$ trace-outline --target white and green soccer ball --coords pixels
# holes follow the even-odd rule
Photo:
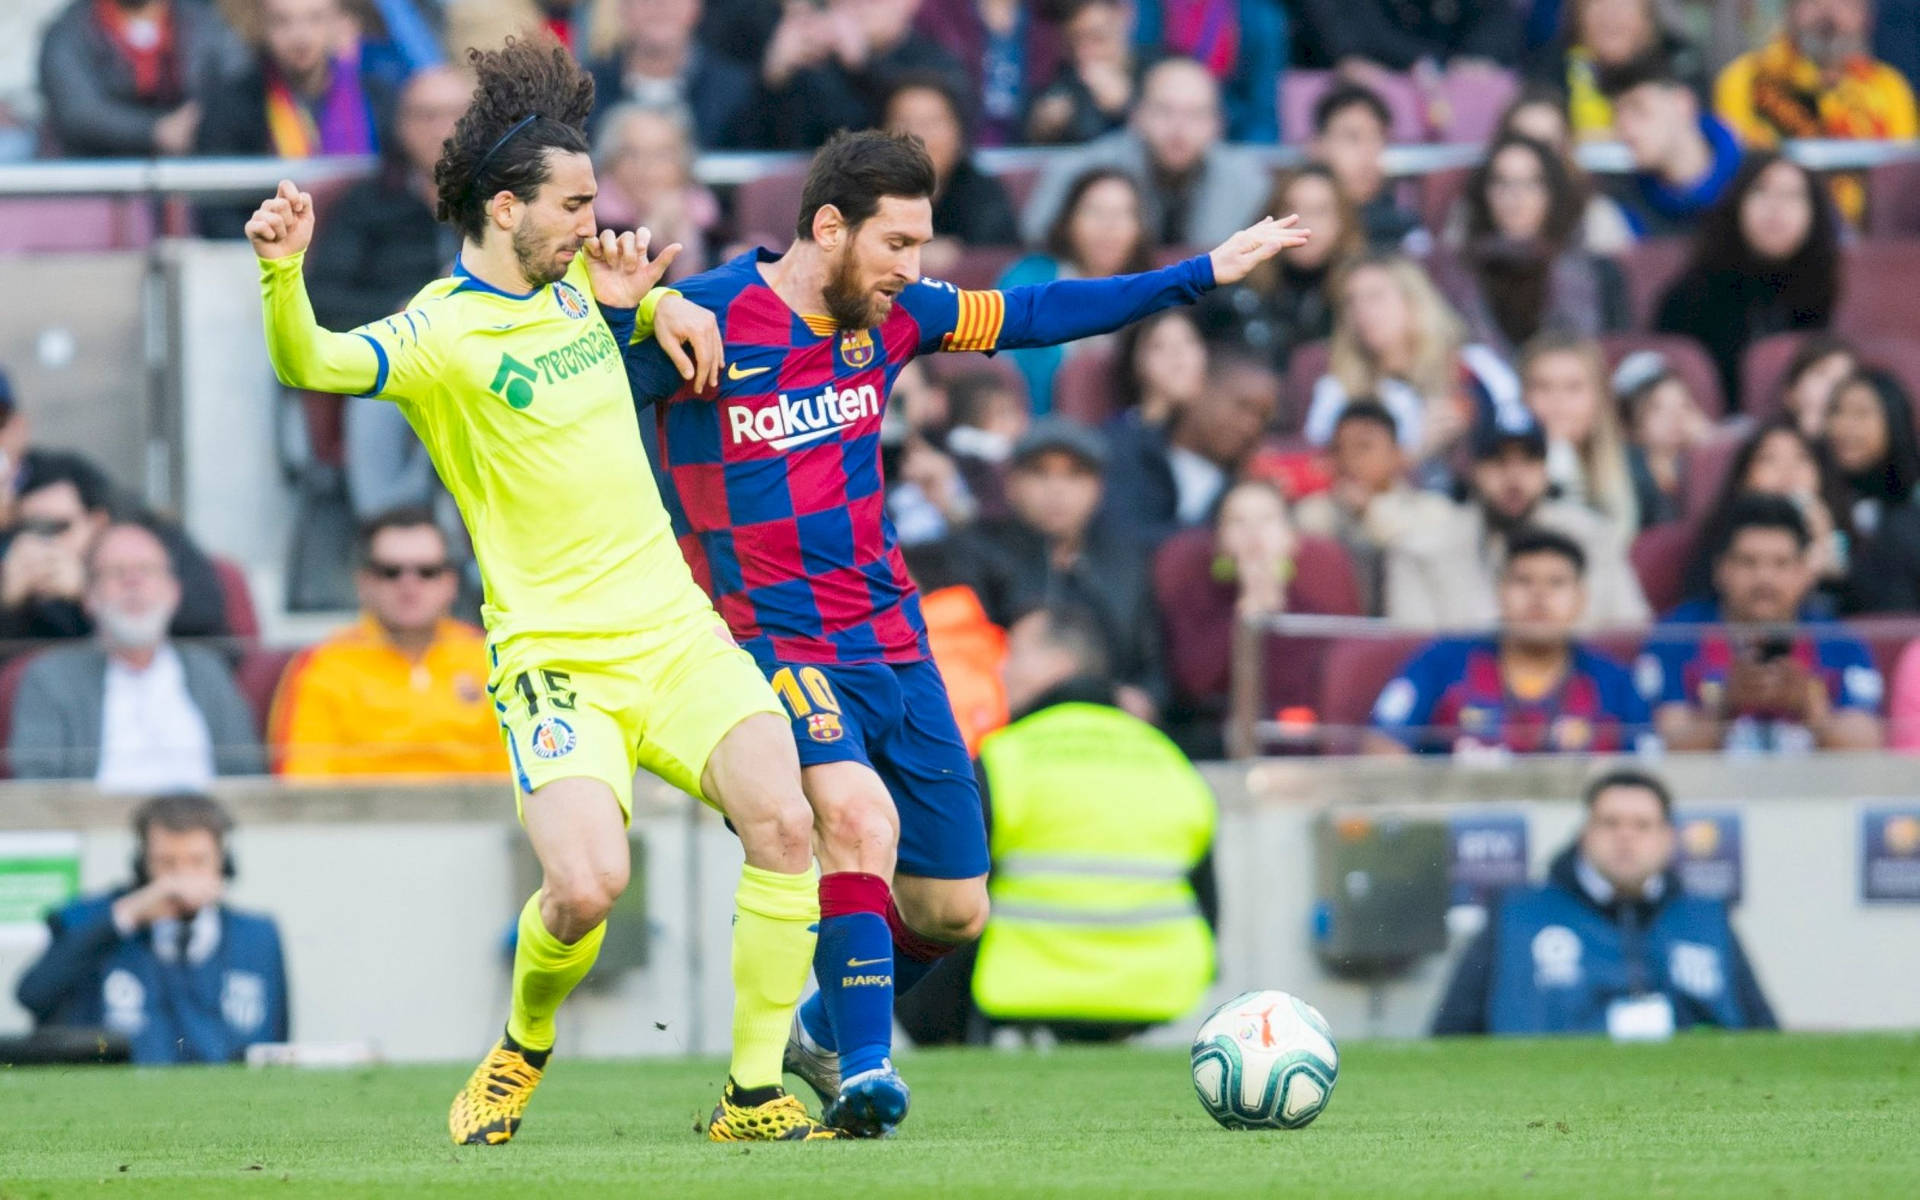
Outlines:
[[[1243,993],[1221,1006],[1207,1018],[1196,1035],[1191,1054],[1192,1079],[1202,1105],[1222,1125],[1230,1129],[1298,1129],[1312,1122],[1328,1105],[1338,1074],[1338,1053],[1328,1024],[1316,1009],[1286,992],[1268,990]]]

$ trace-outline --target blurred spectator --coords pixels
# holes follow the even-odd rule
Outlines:
[[[698,149],[746,147],[761,116],[755,110],[759,87],[752,68],[704,45],[696,35],[704,7],[701,0],[599,0],[618,9],[619,47],[591,64],[596,86],[593,125],[597,133],[609,110],[626,101],[656,109],[679,108],[690,114],[692,140]]]
[[[145,792],[206,786],[217,775],[259,774],[264,770],[253,717],[220,656],[202,646],[170,642],[166,631],[182,595],[163,541],[144,524],[109,524],[97,537],[88,558],[85,605],[97,632],[95,643],[48,650],[25,669],[13,713],[9,753],[16,778],[92,779],[105,792]]]
[[[1498,627],[1492,637],[1444,638],[1419,651],[1383,689],[1375,705],[1365,751],[1372,754],[1615,753],[1631,750],[1649,737],[1650,715],[1626,668],[1578,644],[1575,635],[1587,606],[1584,551],[1572,539],[1552,531],[1519,529],[1510,536],[1497,583]]]
[[[42,102],[35,76],[35,62],[46,28],[71,0],[18,0],[0,7],[0,162],[24,161],[34,156],[37,148]]]
[[[1057,604],[1083,606],[1098,616],[1123,707],[1143,719],[1156,719],[1166,695],[1147,559],[1130,533],[1107,529],[1095,520],[1102,498],[1108,449],[1098,433],[1056,418],[1039,421],[1015,447],[1007,493],[1013,516],[1002,521],[983,521],[961,534],[956,572],[976,590],[993,622],[1006,628],[1034,609]]]
[[[1908,644],[1898,659],[1888,704],[1888,748],[1912,754],[1920,750],[1920,639]]]
[[[360,67],[360,40],[340,0],[261,0],[261,39],[256,63],[207,97],[206,113],[197,130],[196,149],[200,154],[241,157],[307,158],[322,155],[365,155],[377,151],[381,132],[389,127],[395,104],[394,89],[384,80],[363,76]]]
[[[93,540],[115,514],[111,484],[97,466],[73,453],[29,450],[18,473],[18,492],[13,525],[5,532],[0,552],[0,641],[82,638],[94,630],[84,602],[86,558]],[[178,525],[132,512],[163,542],[182,590],[170,630],[174,637],[220,637],[228,633],[222,584],[210,560]]]
[[[1809,532],[1798,508],[1783,497],[1756,495],[1739,499],[1729,517],[1725,539],[1709,547],[1717,598],[1694,599],[1676,609],[1650,635],[1635,672],[1642,691],[1653,707],[1657,729],[1670,750],[1761,753],[1878,749],[1883,736],[1878,712],[1885,688],[1867,647],[1831,618],[1818,615],[1809,604],[1815,578],[1808,562]],[[1700,625],[1734,627],[1702,631]]]
[[[917,20],[918,30],[948,50],[965,68],[976,107],[967,117],[979,144],[993,146],[1025,141],[1025,119],[1030,104],[1058,74],[1065,53],[1058,5],[1030,4],[1014,0],[922,0]]]
[[[957,93],[966,90],[966,71],[943,47],[913,29],[918,0],[788,0],[761,60],[761,79],[766,95],[756,103],[762,119],[757,145],[767,148],[811,148],[839,129],[863,129],[879,124],[886,95],[902,76],[932,73],[945,77]]]
[[[1910,84],[1920,78],[1920,0],[1878,0],[1873,6],[1873,32],[1872,45],[1875,55],[1894,69]]]
[[[1549,148],[1557,157],[1574,193],[1585,197],[1575,244],[1596,255],[1617,255],[1636,238],[1625,213],[1613,198],[1600,189],[1574,156],[1574,143],[1565,95],[1549,85],[1536,83],[1524,86],[1501,116],[1492,138],[1494,145],[1514,136],[1529,138]],[[1450,211],[1442,240],[1450,247],[1465,242],[1468,210],[1467,198],[1463,196]]]
[[[936,187],[932,219],[935,241],[922,248],[922,271],[938,276],[947,273],[958,262],[961,252],[969,246],[995,247],[1019,245],[1018,223],[1012,202],[1000,180],[975,165],[958,95],[938,76],[907,77],[889,94],[883,111],[886,127],[920,137],[935,168]]]
[[[979,508],[955,459],[940,447],[942,432],[950,422],[950,404],[945,385],[918,360],[905,364],[896,377],[881,429],[882,475],[887,482],[886,507],[901,545],[910,548],[940,541],[975,520]]]
[[[1601,348],[1596,342],[1549,332],[1528,343],[1521,356],[1520,369],[1524,401],[1546,435],[1548,443],[1548,477],[1561,500],[1582,504],[1611,521],[1629,541],[1641,525],[1628,455]]]
[[[1725,902],[1687,895],[1675,867],[1677,843],[1670,792],[1656,776],[1628,767],[1601,774],[1584,789],[1585,820],[1577,841],[1554,858],[1543,885],[1511,891],[1496,901],[1486,925],[1461,955],[1433,1022],[1434,1035],[1609,1034],[1622,1039],[1660,1039],[1675,1030],[1708,1026],[1729,1029],[1774,1029],[1777,1022],[1728,917]]]
[[[1142,48],[1193,59],[1205,66],[1222,87],[1229,137],[1232,141],[1271,143],[1279,140],[1277,86],[1290,54],[1289,16],[1279,0],[1136,0],[1136,42]]]
[[[1767,151],[1749,156],[1722,199],[1702,220],[1687,270],[1662,297],[1654,325],[1658,331],[1694,336],[1715,360],[1730,407],[1741,397],[1741,358],[1748,344],[1772,333],[1826,328],[1836,307],[1841,271],[1840,226],[1831,198],[1801,166]]]
[[[1626,325],[1626,284],[1616,263],[1582,249],[1577,238],[1587,202],[1553,149],[1526,136],[1509,134],[1495,141],[1469,180],[1465,197],[1466,218],[1465,241],[1436,270],[1440,283],[1466,319],[1470,336],[1507,358],[1542,330],[1591,337]]]
[[[180,156],[193,152],[199,124],[223,80],[244,68],[246,49],[210,6],[193,0],[75,0],[48,29],[40,50],[40,86],[46,100],[46,129],[65,155],[108,157]]]
[[[1334,304],[1331,283],[1338,268],[1363,253],[1366,241],[1357,210],[1342,192],[1331,170],[1323,164],[1310,163],[1280,176],[1263,211],[1278,216],[1296,213],[1313,236],[1306,245],[1258,265],[1243,283],[1207,292],[1193,312],[1208,339],[1236,342],[1268,357],[1276,369],[1284,370],[1295,347],[1331,336]]]
[[[1309,146],[1310,159],[1327,164],[1347,198],[1357,207],[1367,244],[1378,250],[1406,249],[1421,253],[1427,240],[1419,215],[1399,204],[1384,161],[1392,123],[1391,111],[1376,92],[1359,84],[1340,83],[1323,95],[1313,109],[1314,135]]]
[[[1512,7],[1501,0],[1456,0],[1450,3],[1408,3],[1403,0],[1300,0],[1298,11],[1300,61],[1308,66],[1352,69],[1360,64],[1404,73],[1422,63],[1449,63],[1464,59],[1513,67],[1519,62],[1520,24]]]
[[[1850,535],[1847,582],[1842,605],[1848,613],[1920,613],[1920,507],[1916,507],[1916,486],[1920,484],[1920,443],[1916,442],[1912,400],[1898,379],[1884,370],[1870,368],[1848,378],[1835,389],[1825,431],[1825,444],[1842,485]]]
[[[1073,180],[1041,244],[1045,252],[1023,258],[1011,266],[998,283],[1002,289],[1068,278],[1099,278],[1145,270],[1151,265],[1149,253],[1152,243],[1143,217],[1141,191],[1133,176],[1117,166],[1089,169]],[[1043,415],[1052,410],[1052,380],[1067,356],[1112,345],[1114,334],[1061,345],[1008,352],[1026,380],[1035,413]]]
[[[1174,532],[1208,522],[1221,499],[1252,457],[1278,404],[1280,380],[1266,363],[1243,352],[1216,355],[1197,395],[1174,408],[1162,422],[1147,422],[1140,408],[1128,413],[1109,430],[1110,455],[1103,515],[1113,527],[1132,534],[1151,550]]]
[[[1702,106],[1696,93],[1665,55],[1654,54],[1605,70],[1598,79],[1603,94],[1612,105],[1613,129],[1630,154],[1634,171],[1615,178],[1613,190],[1636,236],[1656,237],[1693,232],[1732,185],[1742,161],[1742,151],[1731,130]]]
[[[1332,480],[1328,490],[1301,498],[1294,510],[1295,523],[1302,532],[1339,540],[1353,562],[1366,615],[1384,615],[1385,550],[1398,531],[1451,517],[1449,501],[1439,493],[1412,488],[1406,480],[1406,457],[1398,442],[1397,424],[1389,411],[1376,400],[1362,399],[1347,403],[1337,419],[1327,448]]]
[[[1246,182],[1263,174],[1256,155],[1248,149],[1223,144],[1219,89],[1205,69],[1192,61],[1173,59],[1156,64],[1144,77],[1140,103],[1126,130],[1115,132],[1050,161],[1023,216],[1023,231],[1029,241],[1039,242],[1057,215],[1073,182],[1091,168],[1117,167],[1128,172],[1140,186],[1147,229],[1157,243],[1175,246],[1212,246],[1249,223],[1260,196],[1248,193]]]
[[[1841,593],[1848,573],[1852,538],[1844,495],[1817,440],[1801,432],[1791,421],[1781,418],[1760,425],[1736,451],[1721,490],[1701,527],[1700,548],[1723,545],[1731,536],[1732,522],[1746,496],[1759,495],[1785,498],[1796,507],[1807,531],[1810,546],[1808,561],[1816,589],[1831,594],[1818,597],[1823,604]],[[1684,585],[1689,596],[1707,596],[1714,590],[1715,558],[1698,552],[1690,557]]]
[[[1580,547],[1585,559],[1587,584],[1583,628],[1616,628],[1644,624],[1649,615],[1644,595],[1627,559],[1627,540],[1615,526],[1582,505],[1549,498],[1546,435],[1527,417],[1519,426],[1484,423],[1475,431],[1470,499],[1448,507],[1443,516],[1378,530],[1387,548],[1386,615],[1393,623],[1410,628],[1453,631],[1489,628],[1499,616],[1495,587],[1508,540],[1525,528],[1561,533]]]
[[[713,193],[693,178],[693,147],[687,110],[678,106],[625,103],[606,112],[593,144],[600,188],[595,200],[595,215],[600,226],[620,230],[648,228],[655,251],[677,242],[683,247],[665,277],[671,282],[705,270],[711,265],[710,234],[720,222],[720,206]]]
[[[1081,144],[1122,128],[1126,123],[1139,89],[1140,68],[1132,51],[1134,8],[1121,0],[1065,0],[1063,22],[1065,57],[1056,75],[1033,101],[1026,118],[1026,141],[1041,144]]]
[[[1770,148],[1793,138],[1910,140],[1920,133],[1920,119],[1909,83],[1897,70],[1873,58],[1870,44],[1871,0],[1787,0],[1783,30],[1769,43],[1734,60],[1721,73],[1714,86],[1714,107],[1746,143]],[[1834,176],[1833,193],[1844,217],[1857,224],[1865,209],[1865,180],[1859,175]]]
[[[445,24],[443,0],[347,0],[349,20],[360,29],[360,66],[363,73],[384,80],[396,93],[416,72],[447,65],[447,54],[442,40]]]
[[[1357,260],[1336,280],[1336,322],[1330,349],[1329,373],[1316,382],[1303,429],[1314,444],[1325,444],[1340,413],[1352,399],[1375,398],[1391,412],[1420,482],[1437,487],[1448,483],[1455,449],[1474,425],[1492,420],[1511,425],[1525,418],[1518,379],[1500,355],[1481,345],[1467,344],[1462,324],[1418,265],[1403,257],[1374,255]]]
[[[1836,336],[1822,334],[1809,337],[1798,348],[1789,363],[1781,383],[1781,408],[1808,438],[1817,439],[1823,435],[1835,388],[1841,381],[1853,375],[1859,368],[1858,354],[1848,342]]]
[[[1684,479],[1691,454],[1704,443],[1713,427],[1684,380],[1656,354],[1630,355],[1613,374],[1612,387],[1627,424],[1628,457],[1641,528],[1679,519],[1684,515]]]
[[[0,529],[13,527],[20,485],[24,480],[26,459],[31,441],[31,420],[19,404],[10,379],[4,369],[0,369]],[[5,575],[0,569],[0,579]]]
[[[446,538],[427,509],[401,509],[378,516],[362,530],[358,588],[363,612],[358,624],[337,633],[297,658],[280,682],[271,724],[276,748],[284,750],[279,772],[291,779],[413,775],[499,775],[508,767],[487,686],[488,662],[482,632],[450,617],[459,583]]]
[[[1014,382],[997,372],[981,370],[954,377],[946,384],[952,420],[946,436],[946,448],[969,491],[978,503],[980,516],[997,519],[1007,516],[1006,471],[1014,447],[1032,425],[1031,407]]]
[[[898,1007],[903,1027],[920,1045],[983,1039],[992,1021],[1044,1026],[1062,1041],[1116,1041],[1192,1010],[1216,972],[1211,926],[1217,918],[1217,891],[1210,852],[1217,812],[1205,780],[1165,736],[1114,706],[1115,692],[1097,614],[1055,604],[1024,617],[1010,632],[1004,675],[1015,721],[984,741],[977,768],[994,860],[991,894],[996,911],[980,941],[946,958]]]
[[[1674,65],[1680,76],[1696,87],[1703,83],[1704,66],[1698,53],[1680,34],[1664,25],[1657,0],[1571,0],[1565,31],[1547,52],[1536,58],[1532,73],[1565,91],[1574,140],[1606,140],[1614,134],[1614,115],[1610,97],[1603,91],[1600,80],[1608,72],[1654,55]]]
[[[506,37],[551,36],[583,59],[591,52],[587,19],[596,0],[450,0],[445,6],[446,44],[459,53],[468,47],[498,47]],[[610,37],[602,40],[609,43],[618,39]]]
[[[52,943],[19,980],[17,996],[40,1028],[69,1027],[99,1030],[128,1039],[134,1064],[237,1063],[251,1043],[287,1041],[290,1033],[289,996],[280,934],[273,917],[228,907],[225,892],[235,872],[229,841],[233,819],[208,796],[177,792],[150,799],[135,811],[132,821],[136,843],[131,882],[109,892],[79,898],[47,916]]]
[[[1207,384],[1209,352],[1190,311],[1178,308],[1165,310],[1126,328],[1119,334],[1116,401],[1121,413],[1144,425],[1161,426],[1201,396]]]

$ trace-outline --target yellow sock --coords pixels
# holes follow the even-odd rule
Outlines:
[[[521,1047],[534,1050],[551,1050],[555,1039],[554,1016],[562,1002],[593,966],[607,927],[604,921],[571,945],[559,941],[546,927],[540,911],[541,892],[535,892],[521,912],[514,960],[512,1004],[506,1032]]]
[[[735,990],[731,1076],[742,1089],[780,1084],[782,1057],[792,1018],[810,969],[819,918],[818,883],[815,873],[785,874],[744,865],[738,888],[732,938],[732,978]]]

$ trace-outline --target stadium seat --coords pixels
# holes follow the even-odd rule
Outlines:
[[[1374,704],[1381,690],[1395,677],[1403,663],[1432,638],[1425,634],[1397,634],[1378,637],[1352,637],[1333,639],[1328,645],[1322,665],[1318,714],[1323,733],[1323,749],[1330,753],[1352,753],[1358,750]]]
[[[774,247],[784,247],[790,242],[804,184],[804,171],[780,170],[743,183],[734,191],[732,227],[737,240],[760,243]]]
[[[1496,75],[1478,71],[1467,77],[1450,70],[1441,77],[1429,109],[1434,127],[1434,140],[1442,142],[1483,144],[1490,139],[1504,111],[1519,91],[1519,79],[1509,71]]]
[[[1630,560],[1651,608],[1656,614],[1669,611],[1684,599],[1684,581],[1690,554],[1696,540],[1696,530],[1691,522],[1678,521],[1655,526],[1640,533],[1630,546]]]
[[[1328,371],[1330,348],[1326,341],[1304,343],[1294,349],[1288,363],[1279,412],[1275,422],[1275,431],[1289,435],[1302,431],[1311,403],[1315,384]]]
[[[287,669],[301,652],[292,650],[255,648],[244,655],[235,671],[235,684],[252,711],[256,728],[263,740],[267,739],[269,721],[273,702],[279,683]]]
[[[1095,427],[1103,425],[1118,413],[1113,359],[1110,352],[1102,349],[1087,348],[1069,356],[1055,374],[1052,393],[1052,409],[1055,414]]]
[[[941,277],[959,287],[967,289],[993,289],[1012,262],[1024,256],[1025,251],[1017,247],[968,247],[961,255],[957,263]]]
[[[996,177],[1006,190],[1015,212],[1024,211],[1036,187],[1042,171],[1042,167],[1037,166],[1011,167],[997,173]]]
[[[1313,138],[1313,111],[1320,98],[1334,86],[1336,72],[1321,70],[1288,70],[1281,76],[1278,99],[1280,125],[1285,143],[1296,145],[1304,144]],[[1386,104],[1393,117],[1389,140],[1394,143],[1419,143],[1427,140],[1426,104],[1417,86],[1406,76],[1392,75],[1371,86]]]
[[[1844,250],[1843,284],[1839,304],[1832,323],[1835,332],[1853,339],[1912,336],[1915,331],[1912,310],[1914,281],[1920,278],[1920,239],[1862,240]]]
[[[0,198],[0,253],[38,253],[135,249],[149,245],[156,235],[154,212],[145,197],[81,196],[24,196]]]
[[[1632,322],[1637,329],[1650,329],[1662,295],[1685,267],[1691,244],[1686,238],[1656,238],[1638,242],[1620,254],[1618,260],[1626,279]]]
[[[1740,448],[1751,434],[1753,427],[1750,423],[1740,422],[1718,426],[1688,455],[1682,487],[1682,519],[1697,525],[1705,519],[1720,493]]]
[[[1869,169],[1867,186],[1868,198],[1866,233],[1876,239],[1920,236],[1920,160],[1906,160],[1882,164]]]
[[[1712,360],[1695,340],[1684,335],[1649,333],[1617,333],[1601,336],[1600,341],[1610,373],[1630,354],[1641,351],[1659,352],[1692,393],[1708,417],[1717,421],[1726,414],[1727,398],[1723,396],[1718,373]]]
[[[1443,239],[1456,203],[1464,194],[1473,171],[1472,167],[1457,167],[1433,171],[1421,176],[1417,182],[1419,207],[1424,227]]]
[[[258,640],[260,629],[257,609],[252,597],[250,585],[244,571],[236,562],[213,555],[211,561],[221,587],[228,629],[232,636],[250,645]]]
[[[26,651],[15,655],[0,666],[0,778],[11,778],[11,764],[7,754],[10,743],[13,711],[22,678],[27,668],[38,655],[38,651]]]

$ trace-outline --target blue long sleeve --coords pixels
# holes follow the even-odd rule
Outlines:
[[[1193,302],[1215,286],[1210,256],[1200,255],[1158,270],[1107,278],[1059,280],[1004,290],[1005,318],[994,349],[1015,349],[1054,345],[1112,331],[1174,305]]]
[[[73,903],[49,921],[53,939],[41,958],[20,977],[15,997],[34,1017],[37,1024],[45,1024],[53,1020],[78,988],[98,973],[100,965],[121,941],[112,920],[113,895]]]

